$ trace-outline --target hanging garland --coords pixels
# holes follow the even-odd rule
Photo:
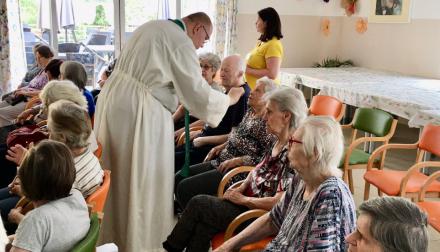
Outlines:
[[[344,8],[347,15],[347,16],[351,16],[352,15],[356,12],[357,4],[357,0],[341,0],[341,7]]]

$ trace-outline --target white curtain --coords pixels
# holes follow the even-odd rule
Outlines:
[[[20,20],[18,1],[14,0],[0,0],[0,92],[7,92],[16,87],[21,81],[26,71],[25,57],[24,48],[22,26]],[[14,57],[10,57],[10,55],[14,55]]]
[[[216,20],[215,24],[216,28],[215,45],[215,50],[216,54],[222,58],[236,52],[235,44],[236,39],[237,35],[236,32],[237,4],[237,0],[218,0],[216,7]]]

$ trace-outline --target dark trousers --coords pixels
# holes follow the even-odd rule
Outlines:
[[[207,145],[199,147],[194,147],[191,141],[190,148],[190,165],[198,164],[202,162],[205,158],[209,152],[216,145]],[[184,145],[177,147],[175,151],[175,172],[176,172],[180,171],[184,164],[185,160],[185,145]]]
[[[181,208],[184,209],[191,198],[197,195],[201,194],[216,195],[218,186],[223,176],[223,174],[217,171],[214,166],[211,165],[211,162],[206,162],[191,166],[189,170],[189,176],[185,178],[181,175],[181,172],[176,173],[175,178],[175,192],[176,198]]]
[[[8,215],[11,209],[15,208],[15,207],[18,202],[20,198],[20,197],[16,195],[10,194],[8,189],[7,187],[5,188],[0,189],[0,212],[5,228],[7,231],[8,235],[14,234],[17,227],[17,225],[8,221]]]
[[[3,188],[8,186],[12,181],[17,173],[17,165],[14,163],[6,159],[7,149],[8,149],[6,145],[7,144],[0,144],[0,188]]]
[[[217,233],[224,232],[233,219],[249,209],[247,207],[241,206],[219,198],[214,196],[204,195],[198,195],[190,200],[181,217],[171,233],[163,244],[163,247],[168,251],[182,251],[186,248],[186,252],[205,252],[209,250],[211,240]]]

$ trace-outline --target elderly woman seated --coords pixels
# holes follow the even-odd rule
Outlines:
[[[291,173],[289,168],[287,143],[290,134],[306,117],[307,107],[304,97],[300,91],[290,88],[281,88],[268,94],[266,107],[267,111],[266,117],[269,131],[276,136],[277,140],[266,152],[262,160],[248,175],[245,181],[239,188],[226,191],[223,199],[207,195],[199,195],[192,198],[172,232],[163,245],[167,251],[183,251],[186,247],[186,251],[208,251],[212,237],[216,234],[225,230],[231,221],[240,214],[250,209],[263,209],[270,210],[281,197],[284,191],[289,187],[292,177],[296,176],[295,172]],[[261,84],[257,84],[257,88],[253,92],[257,92]]]
[[[223,93],[223,89],[214,79],[221,65],[221,61],[220,57],[213,53],[206,52],[208,53],[203,53],[199,55],[199,59],[200,65],[202,72],[202,76],[211,87],[216,90]],[[184,107],[180,104],[178,108],[172,117],[174,122],[175,129],[180,129],[175,132],[177,138],[180,134],[184,132]],[[201,120],[191,125],[192,126],[203,126],[204,124]],[[192,123],[198,120],[198,119],[191,116],[190,121]]]
[[[11,251],[68,251],[77,243],[84,238],[88,231],[90,224],[88,209],[85,201],[80,192],[72,187],[75,181],[76,174],[74,161],[71,155],[71,151],[63,143],[46,140],[31,148],[25,156],[18,173],[23,193],[28,199],[32,200],[35,208],[26,215],[21,222],[13,239]]]
[[[381,252],[391,251],[412,252],[424,252],[428,251],[428,244],[427,215],[415,204],[401,197],[390,197],[386,196],[363,202],[359,207],[359,216],[357,220],[357,229],[352,233],[346,237],[346,241],[349,246],[349,251],[356,252],[370,251]]]
[[[244,245],[258,241],[268,236],[277,235],[266,247],[266,251],[307,251],[311,250],[340,251],[347,251],[344,237],[354,231],[356,223],[355,205],[350,191],[340,177],[342,172],[337,168],[343,152],[343,135],[339,124],[329,117],[309,116],[289,140],[289,162],[299,176],[293,178],[291,185],[280,202],[276,204],[270,212],[259,218],[239,234],[226,242],[215,251],[234,251]]]
[[[35,49],[36,60],[41,70],[31,81],[28,86],[18,89],[8,95],[0,103],[0,127],[2,127],[13,124],[18,115],[24,110],[26,104],[27,98],[38,95],[42,88],[46,85],[48,81],[48,77],[45,72],[44,69],[52,59],[54,55],[50,47],[42,45]]]
[[[199,186],[203,189],[206,194],[214,194],[223,175],[229,169],[244,165],[251,166],[258,164],[261,158],[268,149],[272,146],[275,139],[273,135],[268,132],[266,122],[263,117],[265,112],[265,102],[263,99],[263,95],[275,89],[276,85],[273,81],[267,78],[262,78],[257,81],[256,89],[252,90],[248,100],[249,108],[243,119],[234,131],[230,133],[226,142],[213,148],[207,155],[206,162],[191,166],[189,172],[190,178],[186,179],[181,175],[181,171],[176,174],[175,179],[175,186],[176,198],[183,209],[189,200],[195,195]],[[204,184],[198,184],[195,180]]]

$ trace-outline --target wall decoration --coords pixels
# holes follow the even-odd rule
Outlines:
[[[330,20],[327,18],[323,18],[321,22],[321,31],[324,36],[329,36],[330,32]]]
[[[410,14],[411,0],[371,0],[370,13],[368,21],[374,23],[406,23],[410,22]]]
[[[346,15],[349,16],[353,15],[356,11],[357,7],[357,0],[341,0],[341,7],[345,9]]]
[[[356,31],[361,34],[365,33],[367,30],[368,25],[368,21],[367,20],[363,18],[359,18],[356,23]]]

